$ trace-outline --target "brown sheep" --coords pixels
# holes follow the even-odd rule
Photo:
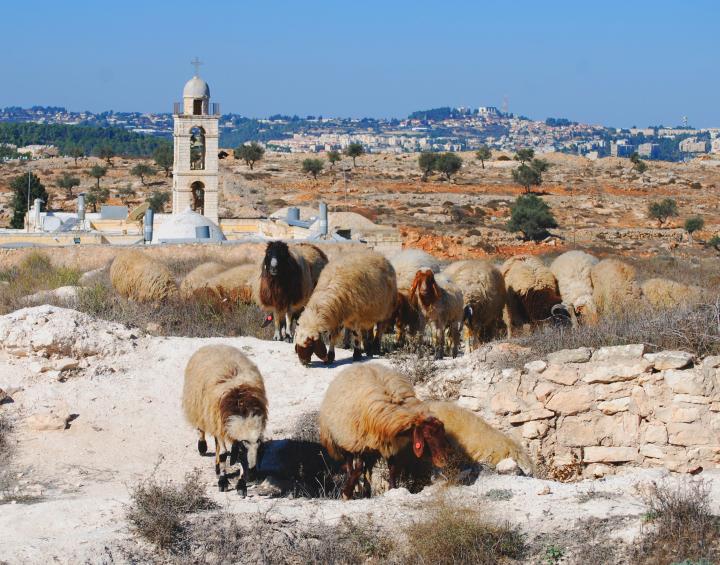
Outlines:
[[[209,345],[201,348],[194,353],[186,366],[182,402],[183,408],[187,421],[199,431],[198,449],[202,456],[207,452],[206,433],[215,437],[215,473],[220,475],[220,463],[223,462],[223,474],[217,484],[222,492],[228,489],[229,483],[227,475],[227,448],[230,447],[230,465],[241,461],[243,472],[236,489],[245,496],[247,488],[246,483],[256,466],[258,450],[263,438],[268,412],[263,378],[255,365],[238,349],[225,345]]]
[[[501,271],[504,278],[508,296],[508,302],[513,323],[519,325],[528,323],[534,324],[551,318],[552,307],[562,302],[559,292],[557,282],[553,274],[537,257],[526,255],[520,255],[509,258],[502,266]]]
[[[161,301],[176,297],[178,293],[178,288],[174,279],[168,268],[160,261],[151,259],[144,253],[138,250],[127,250],[118,254],[113,261],[110,270],[110,279],[113,287],[121,296],[138,302]]]
[[[616,259],[604,259],[591,268],[591,280],[593,288],[593,298],[598,316],[619,315],[639,309],[643,304],[642,290],[636,279],[636,272],[633,266]]]
[[[305,244],[289,246],[283,241],[268,242],[260,271],[259,282],[256,294],[258,304],[261,308],[272,311],[275,325],[274,341],[284,340],[291,341],[294,333],[293,316],[304,308],[314,290],[321,272],[328,261],[326,255],[316,246]]]
[[[456,357],[459,349],[460,329],[463,319],[463,294],[457,286],[441,275],[436,277],[430,269],[418,271],[411,286],[409,298],[410,303],[417,303],[424,318],[431,323],[433,331],[433,344],[435,348],[435,359],[442,359],[445,352],[445,331],[449,329],[452,349],[452,357]]]
[[[338,374],[329,386],[321,406],[319,418],[320,441],[334,459],[344,461],[347,478],[342,490],[343,499],[350,499],[361,476],[365,474],[365,491],[369,490],[369,476],[376,461],[381,457],[386,458],[390,474],[389,480],[390,488],[395,488],[398,469],[394,458],[411,440],[414,453],[419,459],[428,448],[434,465],[442,467],[446,464],[448,445],[442,422],[430,415],[428,409],[416,396],[412,386],[402,375],[380,364],[371,363],[349,367]]]
[[[370,356],[378,346],[384,330],[384,324],[391,316],[396,307],[397,293],[395,272],[389,261],[377,252],[364,251],[349,253],[329,263],[322,273],[315,289],[299,319],[294,341],[296,353],[303,364],[309,364],[314,352],[326,364],[333,363],[335,356],[334,345],[343,328],[350,330],[354,336],[353,359],[358,361],[363,353],[359,342],[363,332],[366,336],[365,353]],[[377,332],[371,342],[367,337],[377,325]],[[323,337],[328,337],[329,349],[323,344]]]
[[[212,299],[216,300],[223,304],[231,305],[242,304],[252,304],[254,301],[254,290],[258,276],[260,267],[257,263],[249,263],[236,266],[225,270],[209,279],[204,289],[200,289],[204,296],[208,296]],[[196,292],[196,296],[201,294]]]
[[[443,274],[449,277],[463,292],[464,304],[464,323],[466,327],[468,350],[476,348],[479,344],[493,339],[498,333],[500,327],[504,325],[506,329],[508,338],[512,338],[512,328],[511,315],[507,300],[507,293],[504,279],[500,271],[490,261],[480,260],[466,260],[452,263],[443,270]]]

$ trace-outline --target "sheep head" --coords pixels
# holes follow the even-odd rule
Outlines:
[[[422,269],[416,272],[409,294],[411,302],[415,300],[416,294],[423,306],[428,306],[438,301],[441,295],[440,289],[435,279],[434,274],[431,269]]]
[[[322,361],[327,364],[332,362],[328,355],[327,349],[323,341],[320,336],[315,337],[307,337],[300,343],[295,342],[295,350],[301,363],[306,366],[310,364],[313,353]]]
[[[412,429],[412,433],[413,451],[416,457],[422,458],[426,445],[430,452],[432,463],[437,467],[443,467],[447,464],[447,460],[449,449],[449,443],[445,433],[444,424],[439,419],[429,416],[421,419]]]
[[[274,277],[282,273],[284,266],[288,265],[290,257],[290,253],[288,245],[284,242],[280,241],[272,241],[267,243],[265,254],[263,261],[263,271],[268,275]]]

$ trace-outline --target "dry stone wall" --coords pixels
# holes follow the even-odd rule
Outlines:
[[[485,359],[487,352],[477,352],[467,357],[468,366],[451,369],[445,385],[452,382],[459,393],[459,403],[478,412],[491,423],[523,442],[536,460],[547,463],[552,470],[572,469],[583,476],[600,476],[614,473],[619,466],[663,467],[680,472],[697,472],[702,468],[720,468],[720,356],[697,359],[689,353],[678,351],[647,353],[643,344],[592,349],[586,348],[559,351],[542,360],[527,363],[523,369],[494,369]]]

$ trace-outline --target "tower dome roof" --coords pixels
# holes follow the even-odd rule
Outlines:
[[[153,235],[153,242],[170,242],[179,240],[184,241],[198,240],[200,237],[197,228],[207,227],[209,231],[209,239],[216,241],[222,241],[226,239],[221,229],[210,219],[188,208],[183,211],[183,212],[166,217],[156,228]]]
[[[208,84],[204,80],[197,76],[193,76],[185,85],[183,91],[183,97],[188,98],[210,98],[210,90]]]

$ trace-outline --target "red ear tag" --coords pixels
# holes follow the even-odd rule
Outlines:
[[[415,445],[415,449],[417,450],[421,449],[422,445],[420,442],[416,442]]]

